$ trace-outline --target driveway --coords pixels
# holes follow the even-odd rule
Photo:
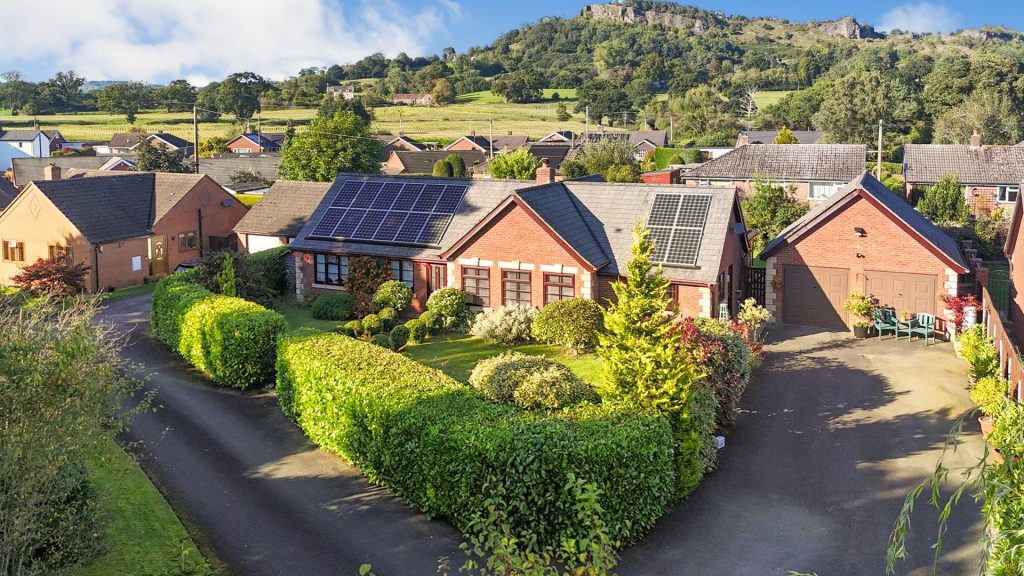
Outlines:
[[[691,498],[668,513],[641,544],[622,552],[619,575],[765,575],[812,571],[821,575],[883,575],[887,537],[906,491],[933,469],[946,433],[956,417],[968,408],[965,368],[946,343],[929,348],[904,342],[851,341],[844,335],[782,327],[775,330],[763,369],[749,388],[720,465]],[[156,410],[138,417],[127,437],[138,442],[143,466],[185,521],[199,530],[201,543],[238,575],[288,575],[355,574],[360,563],[370,563],[381,576],[436,574],[439,559],[449,557],[453,575],[462,561],[458,533],[445,522],[429,521],[387,491],[371,485],[338,457],[317,450],[281,413],[271,393],[248,394],[216,389],[182,366],[179,358],[148,336],[149,295],[110,302],[102,316],[134,332],[125,354],[151,376],[146,386],[157,391]],[[976,507],[968,500],[954,513],[940,574],[976,573],[981,529]],[[910,561],[901,565],[900,574],[928,574],[936,515],[922,504],[915,516]],[[983,448],[973,426],[956,460],[979,456]]]

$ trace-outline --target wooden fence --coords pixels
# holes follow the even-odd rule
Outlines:
[[[996,304],[986,286],[981,286],[982,302],[982,316],[978,321],[984,323],[987,333],[993,340],[999,355],[1000,375],[1009,381],[1013,386],[1013,395],[1019,403],[1024,401],[1024,368],[1017,350],[1006,329]]]

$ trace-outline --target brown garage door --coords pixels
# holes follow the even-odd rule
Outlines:
[[[936,310],[936,293],[937,277],[933,275],[907,274],[876,272],[865,272],[865,292],[877,298],[880,304],[892,307],[898,311],[923,312],[934,314]]]
[[[839,330],[846,329],[845,319],[846,315],[842,305],[848,293],[849,270],[843,269],[786,265],[783,272],[783,322],[793,324]]]

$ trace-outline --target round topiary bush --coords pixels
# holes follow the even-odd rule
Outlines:
[[[392,344],[392,349],[399,350],[407,344],[410,338],[410,334],[411,330],[405,325],[397,325],[391,329],[389,334]]]
[[[383,330],[384,324],[380,316],[373,314],[369,314],[362,319],[362,329],[365,334],[370,335],[374,335],[379,333]]]
[[[427,307],[428,311],[433,311],[440,315],[443,321],[444,327],[449,327],[462,317],[465,313],[466,309],[465,295],[460,289],[452,287],[440,289],[431,294],[427,302]]]
[[[590,351],[596,346],[598,335],[603,328],[603,308],[594,300],[577,297],[548,304],[538,312],[532,326],[532,337],[541,342],[562,346],[574,352]]]
[[[384,331],[389,330],[397,324],[397,320],[398,312],[393,308],[387,307],[382,309],[381,309],[378,315],[382,322]]]
[[[363,330],[361,321],[357,320],[353,320],[344,324],[339,330],[340,333],[352,337],[358,337],[362,335]]]
[[[511,352],[478,362],[471,373],[469,383],[491,401],[504,404],[513,404],[528,409],[556,409],[574,405],[584,401],[597,402],[598,396],[592,388],[578,379],[566,366],[548,358]]]
[[[347,292],[330,292],[321,294],[313,303],[312,308],[312,314],[314,318],[322,320],[339,321],[348,320],[352,315],[354,303],[352,295]]]
[[[407,321],[404,326],[409,330],[409,340],[415,343],[421,343],[425,341],[429,334],[426,326],[419,318]]]
[[[428,334],[434,334],[440,331],[444,326],[444,320],[438,312],[431,310],[427,310],[420,315],[419,320]]]
[[[471,334],[488,342],[508,346],[529,342],[531,338],[531,330],[534,318],[537,314],[537,310],[531,307],[523,305],[503,306],[495,310],[482,313],[476,317],[470,330]]]
[[[373,304],[376,310],[381,311],[386,308],[391,308],[399,312],[409,307],[413,296],[412,290],[403,282],[391,280],[384,283],[378,288],[373,297]]]
[[[392,341],[389,335],[384,333],[378,333],[373,335],[370,341],[374,344],[381,347],[388,349],[392,349]]]

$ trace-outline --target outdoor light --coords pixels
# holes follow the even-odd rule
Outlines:
[[[855,227],[854,230],[855,234],[859,237],[863,237],[866,236],[866,232],[864,228],[860,227]]]

